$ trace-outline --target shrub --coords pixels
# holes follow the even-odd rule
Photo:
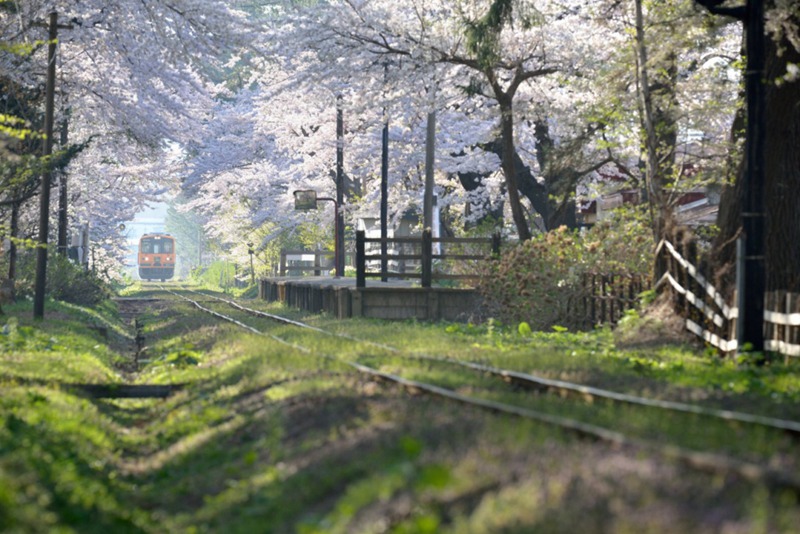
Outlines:
[[[54,299],[85,306],[93,306],[111,297],[111,290],[108,284],[97,277],[95,273],[84,269],[62,256],[54,255],[48,260],[47,293]]]
[[[592,273],[649,276],[652,268],[653,237],[648,227],[631,218],[627,220],[614,220],[598,224],[588,231],[570,231],[564,227],[535,237],[502,253],[500,259],[487,265],[482,274],[478,289],[484,298],[489,314],[508,324],[527,323],[533,330],[551,330],[553,326],[560,325],[574,329],[583,325],[584,317],[578,312],[581,301],[589,294],[584,282],[585,275]]]
[[[54,299],[85,306],[93,306],[111,297],[112,293],[109,284],[102,280],[93,271],[86,271],[81,267],[63,256],[50,252],[48,256],[46,279],[46,294]],[[17,297],[33,296],[35,287],[36,255],[32,253],[21,255],[15,287]]]

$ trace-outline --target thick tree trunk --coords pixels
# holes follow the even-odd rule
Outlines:
[[[570,165],[558,165],[558,159],[564,155],[560,154],[552,137],[546,120],[537,120],[535,124],[536,156],[540,170],[544,177],[545,186],[540,186],[531,173],[520,180],[520,190],[533,202],[523,185],[523,180],[529,180],[533,185],[541,187],[544,200],[544,210],[538,212],[543,216],[545,227],[548,231],[564,226],[573,229],[577,228],[576,207],[574,193],[577,184],[584,174]],[[567,145],[566,150],[580,151],[572,146]],[[582,136],[578,136],[575,141],[580,140]]]
[[[798,201],[800,188],[800,82],[775,83],[786,73],[787,63],[800,63],[800,54],[787,42],[776,43],[768,39],[766,73],[768,85],[766,99],[765,182],[766,240],[765,261],[767,290],[800,291],[800,201]],[[717,280],[721,287],[732,288],[735,275],[735,240],[741,229],[741,211],[743,200],[742,175],[745,165],[739,165],[736,183],[723,192],[718,220],[720,232],[715,249],[715,257]]]
[[[766,252],[767,290],[777,290],[800,291],[800,81],[777,85],[772,84],[768,90],[766,98],[767,125],[765,147],[765,166],[766,184],[765,196],[766,218]],[[787,43],[782,43],[786,51],[778,57],[778,48],[770,42],[767,53],[767,79],[773,81],[785,74],[788,63],[800,64],[800,54]]]
[[[518,235],[521,241],[529,240],[532,236],[521,202],[517,180],[515,160],[516,152],[514,142],[513,106],[511,98],[498,97],[501,113],[501,135],[503,147],[501,163],[506,181],[509,203],[513,219],[517,229]]]

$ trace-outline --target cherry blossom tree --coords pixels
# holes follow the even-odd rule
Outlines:
[[[379,192],[380,130],[388,119],[390,136],[390,195],[396,215],[421,199],[425,116],[431,110],[438,111],[437,186],[443,204],[458,203],[501,214],[505,195],[519,234],[524,235],[530,219],[546,230],[569,220],[576,184],[610,161],[628,172],[635,184],[644,185],[637,166],[641,138],[635,61],[633,4],[598,2],[429,2],[424,4],[375,0],[368,2],[332,2],[310,8],[270,10],[272,50],[247,81],[259,89],[231,96],[239,114],[253,118],[252,126],[240,128],[235,145],[240,149],[259,139],[249,150],[223,149],[211,159],[221,172],[194,168],[193,181],[206,184],[192,206],[207,206],[209,214],[220,213],[218,187],[231,190],[230,171],[254,189],[248,194],[270,200],[249,213],[253,225],[269,220],[292,226],[312,216],[291,212],[291,192],[309,187],[328,194],[334,187],[336,101],[343,106],[347,123],[345,145],[349,216],[374,214]],[[682,38],[671,37],[662,55],[673,58],[677,76],[666,102],[676,103],[660,121],[670,116],[673,141],[670,156],[694,128],[706,151],[729,126],[735,94],[726,100],[725,91],[736,84],[736,78],[721,80],[727,70],[728,46],[737,36],[704,29],[707,22],[684,1],[669,3],[669,8],[647,12],[647,43],[663,42],[667,33],[654,31],[677,13],[675,21],[691,28]],[[687,185],[686,163],[666,165],[663,182],[677,190]],[[648,70],[660,73],[661,55],[656,55]],[[514,176],[519,195],[509,191],[508,176]],[[538,216],[531,218],[523,198]],[[252,160],[254,153],[265,159],[259,164]]]
[[[392,72],[398,69],[385,66],[389,60],[413,64],[401,81],[409,90],[419,92],[420,87],[432,86],[435,80],[418,78],[432,64],[447,67],[449,77],[457,81],[449,89],[461,88],[462,94],[481,98],[487,101],[484,107],[494,113],[501,148],[499,153],[505,188],[514,223],[521,238],[526,239],[532,235],[521,199],[517,174],[514,126],[522,113],[530,113],[537,101],[532,95],[541,89],[537,82],[558,73],[565,77],[578,70],[580,61],[588,58],[601,59],[598,54],[589,54],[590,39],[572,30],[591,21],[586,11],[587,2],[559,3],[497,0],[493,2],[432,2],[426,3],[377,1],[367,2],[333,2],[303,13],[290,28],[297,40],[317,53],[318,61],[330,65],[325,73],[340,83],[346,79],[351,88],[358,79],[362,90],[380,83],[382,71]],[[372,81],[364,80],[363,73],[371,73]]]
[[[42,54],[46,31],[40,26],[50,12],[58,12],[60,24],[57,57],[56,123],[67,123],[70,144],[86,146],[65,169],[70,183],[71,216],[74,223],[90,223],[98,240],[115,234],[118,222],[130,218],[144,203],[177,185],[180,175],[169,148],[177,142],[184,146],[202,137],[217,89],[211,76],[228,54],[252,41],[251,28],[244,15],[222,1],[173,0],[165,2],[119,0],[74,2],[34,0],[23,2],[4,2],[0,14],[1,39],[25,53],[0,52],[0,66],[5,80],[35,96],[43,85],[46,61]],[[40,111],[24,119],[32,130],[40,129]]]

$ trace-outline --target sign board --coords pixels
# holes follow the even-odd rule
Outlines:
[[[313,190],[300,190],[294,191],[295,207],[296,210],[310,210],[317,209],[317,193]]]

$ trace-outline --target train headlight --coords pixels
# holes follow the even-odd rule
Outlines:
[[[144,260],[145,262],[149,262],[150,260],[150,258],[146,256],[145,255]]]

